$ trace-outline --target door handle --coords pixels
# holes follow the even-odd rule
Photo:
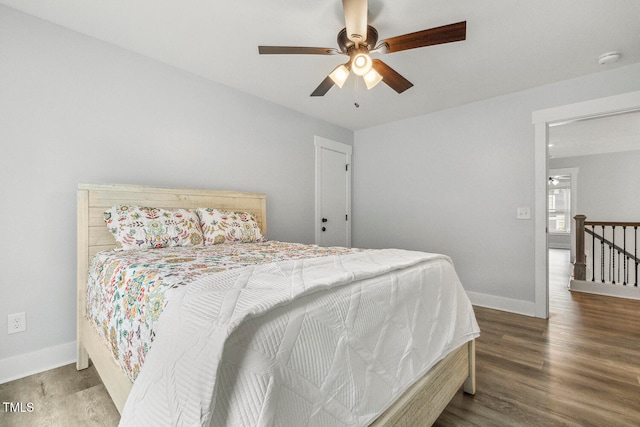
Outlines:
[[[322,222],[324,223],[328,222],[328,219],[326,218],[322,218]]]

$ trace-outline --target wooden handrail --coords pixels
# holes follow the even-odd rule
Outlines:
[[[593,226],[611,226],[632,227],[640,227],[640,222],[617,222],[595,221],[584,221],[583,223],[584,225]],[[573,218],[577,218],[579,216],[586,218],[586,216],[582,215],[577,215],[577,216]]]

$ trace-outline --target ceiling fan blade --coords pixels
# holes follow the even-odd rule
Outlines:
[[[324,96],[331,88],[334,84],[334,81],[330,78],[332,77],[327,76],[320,84],[311,94],[310,96]]]
[[[387,46],[387,53],[397,52],[399,51],[459,41],[466,40],[466,21],[460,22],[443,26],[420,31],[390,38],[383,41]]]
[[[342,0],[347,34],[347,38],[357,44],[365,42],[367,37],[367,26],[368,0]]]
[[[414,85],[405,78],[382,61],[378,59],[374,59],[372,62],[372,66],[382,77],[384,82],[398,93],[402,93]]]
[[[307,47],[279,46],[258,46],[259,54],[301,54],[324,55],[332,55],[341,53],[337,49],[333,48]]]

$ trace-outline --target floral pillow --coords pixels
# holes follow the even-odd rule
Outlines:
[[[118,247],[125,249],[131,249],[160,248],[176,246],[195,246],[203,243],[203,237],[198,217],[194,211],[185,209],[166,210],[158,208],[118,205],[104,212],[104,219],[107,226],[115,238]]]
[[[265,240],[262,234],[254,214],[247,212],[235,212],[209,208],[198,208],[196,211],[200,219],[200,224],[203,234],[205,245],[221,244],[227,242],[261,242]]]

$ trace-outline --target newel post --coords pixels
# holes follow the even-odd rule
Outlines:
[[[576,222],[575,234],[576,236],[576,258],[573,271],[574,280],[586,280],[586,266],[585,245],[584,238],[585,234],[584,229],[584,225],[586,217],[585,215],[576,215],[574,218]]]

